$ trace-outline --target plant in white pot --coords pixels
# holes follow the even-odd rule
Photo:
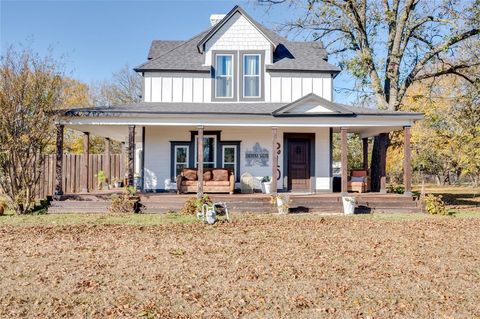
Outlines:
[[[263,191],[265,194],[270,194],[271,192],[271,177],[269,176],[264,176],[261,181],[262,185]]]
[[[356,200],[354,196],[342,196],[343,208],[345,216],[346,215],[353,215],[356,204]]]
[[[285,195],[281,194],[271,195],[271,204],[277,207],[278,213],[283,214],[287,214],[289,211],[290,204],[291,202],[289,198]]]

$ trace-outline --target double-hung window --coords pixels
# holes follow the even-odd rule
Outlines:
[[[261,81],[260,75],[261,55],[259,54],[243,54],[243,97],[248,98],[257,98],[261,97],[261,93],[260,89]]]
[[[234,63],[233,54],[216,54],[215,59],[216,64],[215,67],[215,98],[233,98],[234,84],[234,79],[233,81],[234,73],[234,69],[233,65]]]

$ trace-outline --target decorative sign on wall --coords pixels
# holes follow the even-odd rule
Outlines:
[[[251,167],[257,165],[264,167],[268,167],[269,156],[269,152],[266,148],[262,148],[258,142],[257,141],[251,150],[247,149],[245,153],[246,166]]]

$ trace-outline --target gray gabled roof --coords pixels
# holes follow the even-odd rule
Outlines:
[[[148,55],[147,59],[150,60],[154,58],[162,55],[168,52],[177,47],[185,42],[186,41],[174,40],[153,40]]]
[[[152,71],[157,71],[210,72],[210,67],[204,66],[205,56],[199,51],[199,47],[213,35],[223,22],[224,24],[230,16],[238,12],[246,17],[274,44],[275,48],[273,59],[273,64],[267,66],[267,71],[317,72],[315,71],[337,73],[341,71],[338,67],[327,62],[327,54],[325,49],[320,41],[310,42],[296,42],[290,41],[265,27],[251,18],[241,7],[236,6],[227,16],[214,26],[186,41],[153,41],[149,53],[149,60],[134,69],[139,72]]]
[[[327,114],[354,114],[354,112],[348,108],[349,106],[333,102],[319,96],[313,93],[310,93],[292,102],[287,104],[276,110],[271,114],[275,115],[279,115],[284,114],[297,106],[302,104],[303,102],[310,101],[314,101],[318,103],[332,112]]]
[[[206,34],[211,28],[210,28],[186,41],[181,42],[179,45],[166,52],[157,56],[135,68],[135,71],[139,72],[150,71],[174,71],[209,72],[210,68],[203,65],[204,63],[204,56],[198,53],[196,47],[197,41]]]

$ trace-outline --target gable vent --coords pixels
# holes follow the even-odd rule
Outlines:
[[[211,26],[214,26],[223,19],[226,15],[224,14],[213,14],[210,16],[210,20]]]

